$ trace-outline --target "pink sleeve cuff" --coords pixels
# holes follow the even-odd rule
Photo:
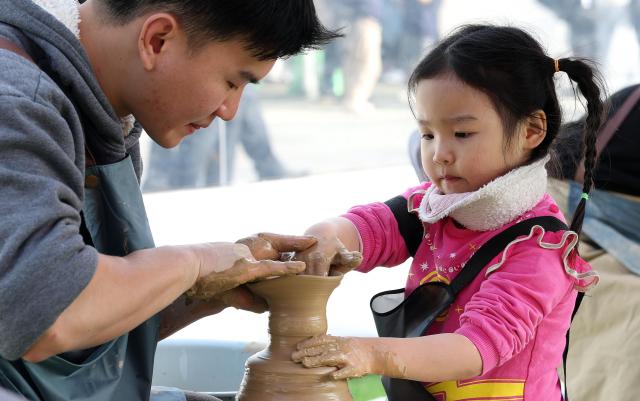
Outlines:
[[[365,273],[371,271],[374,267],[372,255],[374,247],[374,236],[372,231],[364,218],[354,213],[347,213],[341,216],[341,217],[345,218],[353,223],[359,233],[361,249],[363,260],[360,266],[356,270]]]
[[[480,354],[482,361],[482,376],[497,366],[500,358],[499,353],[492,340],[481,328],[470,324],[465,324],[455,331],[456,334],[462,335],[469,339],[475,346]]]

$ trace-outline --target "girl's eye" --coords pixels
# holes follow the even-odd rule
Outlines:
[[[238,87],[233,83],[231,81],[227,81],[227,82],[229,89],[234,90]]]
[[[467,138],[472,135],[470,134],[472,133],[464,132],[455,132],[455,137],[460,138]]]
[[[434,138],[433,134],[429,133],[422,133],[421,135],[422,139],[427,140],[432,140]]]

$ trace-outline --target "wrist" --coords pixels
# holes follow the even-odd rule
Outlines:
[[[407,366],[397,353],[390,346],[380,339],[365,339],[369,344],[371,359],[370,374],[373,374],[396,378],[406,378]]]
[[[187,262],[183,264],[183,274],[185,285],[185,291],[193,287],[196,283],[200,275],[202,263],[202,258],[196,246],[176,246],[174,247],[178,252],[178,259]]]

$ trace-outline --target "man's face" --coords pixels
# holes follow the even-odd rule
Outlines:
[[[262,79],[273,67],[275,60],[258,60],[245,49],[245,44],[239,40],[230,40],[222,42],[212,42],[191,54],[186,39],[182,41],[173,41],[171,47],[167,49],[165,54],[158,58],[156,68],[148,74],[148,81],[139,87],[145,92],[132,97],[139,100],[128,107],[153,140],[163,147],[174,147],[185,137],[191,134],[199,128],[207,126],[217,117],[227,120],[234,118],[244,86],[248,83]]]

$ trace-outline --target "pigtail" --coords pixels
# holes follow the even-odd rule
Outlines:
[[[603,81],[597,70],[584,60],[569,58],[564,58],[553,62],[555,71],[562,71],[568,74],[569,78],[576,83],[587,104],[587,114],[584,129],[584,176],[583,180],[582,197],[573,214],[570,229],[580,235],[584,218],[587,200],[593,185],[593,174],[597,161],[596,144],[597,136],[604,122],[605,116],[605,108],[602,96],[604,86]]]

